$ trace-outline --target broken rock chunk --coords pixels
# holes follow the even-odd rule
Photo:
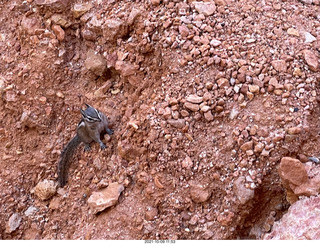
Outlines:
[[[121,193],[124,189],[124,185],[116,183],[112,183],[106,188],[96,192],[93,192],[89,199],[88,198],[88,203],[90,207],[93,211],[95,213],[101,212],[107,208],[112,206],[116,204]]]

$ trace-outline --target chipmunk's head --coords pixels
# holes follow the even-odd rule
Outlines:
[[[80,109],[81,114],[84,121],[90,123],[101,122],[102,120],[100,114],[100,112],[98,110],[87,104],[84,104],[88,107],[84,110]]]

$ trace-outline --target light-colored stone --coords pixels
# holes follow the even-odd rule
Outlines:
[[[294,28],[288,28],[287,32],[288,34],[289,35],[299,37],[300,35],[298,30]]]
[[[192,159],[188,156],[186,156],[184,160],[183,160],[181,164],[183,168],[190,169],[194,166],[193,165]]]
[[[6,233],[11,233],[15,231],[20,225],[21,224],[22,218],[19,213],[15,213],[10,216],[12,217],[10,217],[6,227]]]
[[[202,2],[198,1],[200,2],[194,2],[195,9],[197,10],[199,14],[204,14],[202,15],[208,16],[213,15],[215,13],[216,9],[215,3],[212,1],[206,2]]]
[[[244,176],[240,176],[237,180],[234,181],[233,187],[235,194],[240,202],[242,203],[240,204],[244,204],[247,202],[251,199],[253,198],[254,194],[254,190],[250,189],[245,187],[245,178]]]
[[[199,104],[203,102],[203,97],[202,97],[195,95],[191,94],[193,95],[189,95],[186,99],[188,102],[196,104]]]
[[[208,111],[204,113],[204,116],[206,120],[210,122],[211,121],[215,118],[214,117],[211,112],[212,111]]]
[[[38,197],[43,201],[48,199],[52,197],[52,196],[56,194],[57,184],[57,183],[51,180],[49,180],[45,179],[37,184],[35,188],[33,190],[34,194]]]
[[[116,183],[110,183],[108,187],[99,191],[95,192],[94,191],[88,200],[88,204],[95,214],[96,213],[103,211],[103,210],[116,204],[121,193],[124,189],[124,185]]]

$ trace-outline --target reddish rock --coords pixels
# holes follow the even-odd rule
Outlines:
[[[283,60],[275,60],[271,62],[272,65],[275,70],[279,72],[286,72],[287,70],[287,66],[285,61]]]
[[[108,41],[116,41],[117,38],[120,38],[124,36],[128,33],[128,26],[123,21],[115,19],[110,19],[106,20],[103,26],[103,34],[104,38]]]
[[[21,27],[22,31],[28,34],[29,35],[34,35],[36,30],[41,28],[41,24],[39,19],[35,17],[27,16],[29,17],[24,16],[22,19],[21,23]]]
[[[184,25],[180,25],[179,28],[179,33],[180,33],[182,37],[187,37],[189,35],[189,31],[188,27]]]
[[[51,27],[54,33],[57,37],[58,40],[60,41],[64,40],[65,36],[65,32],[64,31],[61,27],[60,25],[52,25],[52,27]]]
[[[190,195],[192,200],[197,203],[201,203],[206,201],[210,198],[211,194],[211,192],[208,188],[203,185],[199,183],[191,182],[190,185]]]
[[[185,120],[183,119],[168,119],[167,122],[172,126],[176,128],[179,128],[180,129],[184,127],[185,125]]]
[[[281,161],[278,170],[282,182],[286,189],[291,190],[294,192],[297,187],[309,183],[307,172],[303,164],[297,159],[292,158],[288,157],[285,157],[281,159]]]
[[[265,240],[320,240],[320,217],[320,197],[310,197],[298,201],[291,205],[286,214],[278,221],[274,223],[273,227],[271,232],[267,234],[262,238]]]
[[[182,162],[181,164],[183,168],[190,169],[192,168],[193,164],[192,159],[188,156],[186,156],[186,157]]]
[[[225,78],[221,78],[217,80],[217,83],[219,87],[225,87],[229,86],[229,81]]]
[[[303,53],[304,58],[308,66],[311,71],[317,72],[319,68],[318,58],[315,54],[315,53],[309,50],[304,50]]]
[[[149,221],[151,221],[155,219],[158,214],[158,209],[153,207],[148,207],[145,213],[145,219]]]
[[[61,12],[69,8],[70,0],[35,0],[35,3],[38,5],[42,6],[46,6],[50,8],[52,10],[57,12]]]
[[[111,183],[108,187],[102,190],[95,192],[94,191],[88,200],[88,204],[95,214],[96,213],[103,211],[103,210],[116,204],[121,193],[124,189],[124,186],[120,184],[116,183]]]
[[[185,102],[184,106],[188,109],[191,109],[189,110],[196,112],[197,110],[198,112],[200,108],[198,104],[194,104],[189,102]]]
[[[215,118],[214,117],[211,112],[212,111],[208,111],[204,113],[204,116],[206,120],[210,122],[211,121]]]
[[[94,73],[98,76],[102,76],[104,72],[106,69],[106,65],[107,65],[106,61],[104,57],[100,55],[95,53],[93,50],[89,50],[87,53],[87,57],[85,62],[85,66],[86,68]]]
[[[253,141],[249,141],[249,142],[244,143],[240,148],[242,151],[252,150],[253,146]]]
[[[126,160],[130,161],[134,160],[138,157],[145,152],[146,149],[144,147],[138,148],[130,144],[129,142],[125,141],[119,141],[118,144],[118,152],[121,157]]]

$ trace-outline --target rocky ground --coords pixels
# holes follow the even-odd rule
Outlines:
[[[146,0],[129,1],[101,0],[84,1],[70,0],[0,0],[0,88],[1,94],[0,109],[0,239],[259,239],[320,239],[318,230],[320,174],[319,166],[319,104],[320,6],[319,0],[254,1],[216,0],[212,1]],[[77,152],[70,170],[68,184],[63,188],[56,188],[57,166],[62,149],[75,134],[77,124],[81,117],[79,110],[86,102],[106,113],[115,135],[103,137],[108,149],[101,151],[96,143],[90,152],[83,152],[82,146]],[[116,193],[114,205],[101,212],[94,207],[94,199],[105,191]],[[298,216],[303,223],[292,228],[292,221]]]

